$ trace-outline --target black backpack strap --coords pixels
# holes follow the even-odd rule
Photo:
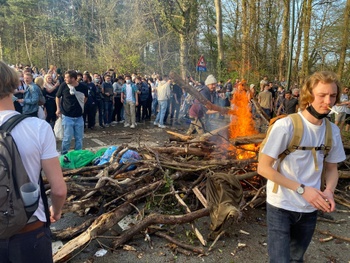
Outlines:
[[[4,123],[1,125],[0,130],[3,130],[7,132],[11,132],[14,127],[20,122],[24,119],[31,116],[21,114],[17,114],[13,116]]]
[[[45,192],[44,183],[41,175],[41,173],[39,177],[40,183],[40,189],[41,197],[43,201],[45,213],[46,219],[46,227],[49,227],[51,222],[50,221],[50,214],[48,202],[47,196],[46,196]]]

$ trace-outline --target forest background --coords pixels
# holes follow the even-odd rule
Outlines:
[[[20,63],[45,68],[52,64],[63,69],[87,70],[91,72],[103,72],[113,67],[117,73],[166,74],[171,70],[177,71],[183,78],[190,76],[199,77],[196,67],[199,58],[202,54],[206,60],[207,72],[202,74],[214,74],[220,80],[231,78],[247,79],[251,83],[256,83],[266,74],[271,81],[273,77],[291,79],[293,83],[301,83],[306,76],[317,70],[331,70],[338,73],[344,84],[348,85],[350,80],[350,56],[349,51],[350,19],[350,0],[112,0],[0,0],[0,59],[10,64]]]

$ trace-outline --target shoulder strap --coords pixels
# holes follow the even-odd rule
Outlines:
[[[291,118],[293,126],[293,131],[292,138],[286,150],[279,155],[279,160],[278,171],[280,170],[280,166],[285,157],[296,150],[300,144],[302,138],[303,132],[303,125],[302,120],[298,113],[295,113],[288,115]],[[274,182],[273,193],[277,193],[278,188],[278,184]]]
[[[21,114],[17,114],[13,116],[4,123],[1,125],[0,129],[5,131],[7,132],[11,132],[14,127],[20,122],[24,119],[31,116]]]
[[[328,155],[332,147],[332,129],[331,122],[326,118],[325,117],[326,125],[325,140],[324,151],[323,168],[321,176],[321,188],[320,186],[321,191],[323,191],[325,187],[326,182],[325,179],[325,173],[326,171],[325,166],[326,158]]]

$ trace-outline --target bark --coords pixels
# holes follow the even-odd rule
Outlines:
[[[306,78],[309,74],[309,52],[310,32],[311,23],[312,7],[312,0],[306,0],[306,4],[305,17],[303,28],[304,39],[303,44],[303,51],[302,70],[302,80]]]
[[[217,62],[218,68],[217,67],[218,73],[218,78],[221,79],[222,77],[224,53],[223,45],[223,41],[222,22],[222,11],[221,0],[215,0],[216,20],[217,41],[218,49],[218,64]]]
[[[22,23],[23,25],[24,42],[25,47],[28,60],[31,66],[33,66],[32,63],[30,54],[28,44],[27,36],[27,32],[24,20]]]
[[[350,19],[350,0],[347,0],[346,7],[344,14],[343,28],[342,33],[342,40],[341,45],[339,62],[337,71],[340,79],[342,79],[346,55],[346,53],[348,45],[348,41],[350,34],[350,27],[349,29],[350,23],[349,25]]]
[[[248,66],[248,55],[249,35],[249,29],[248,22],[249,24],[248,15],[248,0],[243,0],[242,3],[242,42],[241,47],[242,51],[241,66],[241,75],[240,73],[241,78],[245,79],[247,78]]]
[[[172,215],[152,214],[147,217],[143,220],[139,222],[130,229],[126,231],[113,242],[113,248],[117,248],[121,246],[126,242],[130,240],[134,236],[151,225],[160,224],[167,224],[171,225],[188,223],[193,221],[196,219],[209,215],[209,208],[204,208],[184,215]]]
[[[283,18],[282,38],[281,42],[279,59],[278,63],[278,67],[279,79],[281,79],[286,76],[286,71],[287,59],[286,61],[287,56],[287,52],[289,48],[288,42],[289,38],[289,29],[290,9],[290,0],[285,0],[283,1],[284,5]]]

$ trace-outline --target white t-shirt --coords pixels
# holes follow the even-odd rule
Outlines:
[[[39,176],[41,169],[41,160],[49,159],[59,156],[56,147],[56,141],[51,126],[45,121],[35,117],[30,117],[23,120],[17,125],[14,128],[11,133],[17,146],[18,150],[20,154],[25,168],[31,181],[37,183],[39,180]],[[39,206],[34,215],[41,221],[46,223],[46,219],[44,207],[42,200],[40,198]],[[12,116],[19,113],[10,109],[5,111],[0,111],[0,125],[1,125]]]
[[[314,158],[311,150],[298,150],[286,156],[280,167],[280,173],[290,179],[305,185],[319,189],[321,184],[321,176],[323,165],[323,151],[316,151],[318,167],[318,171],[315,170]],[[279,185],[277,193],[273,193],[274,182],[268,180],[267,187],[267,202],[271,205],[291,211],[302,212],[311,212],[317,210],[312,206],[300,195],[294,191]],[[293,134],[293,127],[292,120],[287,117],[276,121],[270,133],[269,137],[262,151],[265,154],[275,159],[278,159],[278,155],[284,151],[288,146]],[[326,128],[325,121],[319,126],[313,124],[306,120],[300,112],[298,113],[302,118],[304,129],[304,133],[301,141],[300,146],[305,146],[318,147],[325,143],[325,132]],[[332,148],[325,160],[330,163],[337,163],[345,160],[345,154],[339,129],[336,125],[332,123]],[[274,168],[277,169],[279,161],[274,162]]]
[[[346,112],[347,106],[348,105],[335,106],[337,105],[333,106],[334,110],[340,113],[342,112]],[[348,95],[346,94],[341,94],[340,98],[340,102],[345,102],[349,100]]]

